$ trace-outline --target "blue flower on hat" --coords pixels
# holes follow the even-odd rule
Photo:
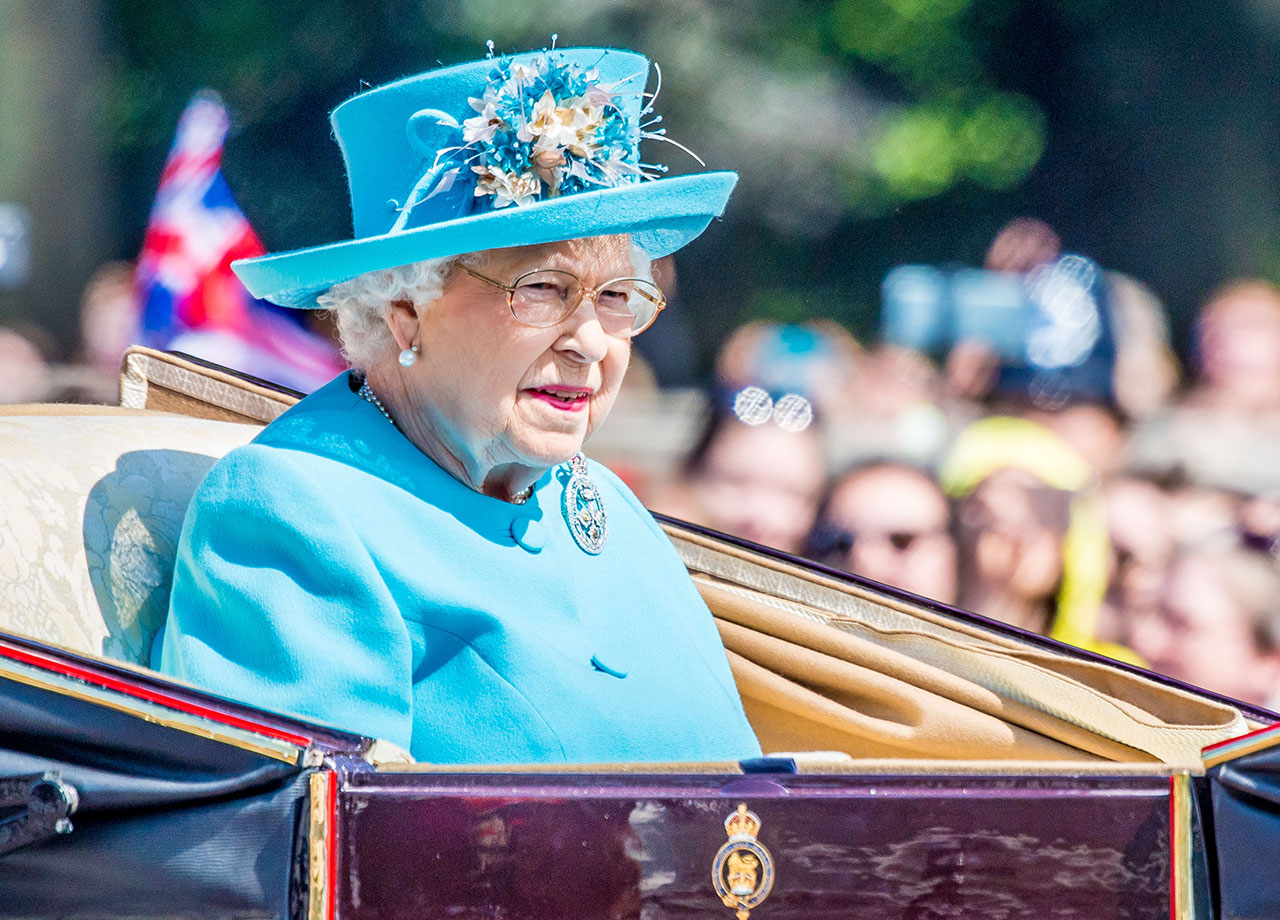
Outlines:
[[[573,59],[555,60],[546,52],[516,61],[503,58],[496,63],[480,96],[467,100],[477,115],[462,121],[463,145],[442,151],[436,162],[441,184],[452,181],[463,167],[475,175],[474,195],[496,208],[522,206],[547,198],[653,178],[639,165],[637,152],[641,129],[617,101],[617,84],[604,84],[597,68],[584,68]]]

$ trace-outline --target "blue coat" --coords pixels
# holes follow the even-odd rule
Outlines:
[[[606,469],[592,463],[589,472],[604,498],[609,524],[609,542],[597,557],[578,549],[559,507],[568,464],[543,474],[526,505],[506,504],[465,487],[412,445],[376,409],[354,394],[345,374],[291,408],[250,443],[218,461],[196,493],[179,541],[170,614],[152,662],[157,668],[228,697],[395,742],[424,762],[478,763],[730,760],[759,755],[711,617],[668,540],[632,493]]]

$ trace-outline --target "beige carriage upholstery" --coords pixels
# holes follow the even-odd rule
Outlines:
[[[999,632],[963,624],[921,605],[824,577],[674,526],[668,532],[717,619],[750,718],[766,750],[833,750],[870,763],[918,761],[1021,764],[1036,770],[1066,763],[1196,766],[1200,747],[1248,730],[1239,711],[1113,668],[1033,647]],[[189,498],[206,471],[226,451],[247,441],[298,396],[173,355],[135,348],[125,359],[121,408],[70,406],[0,407],[0,628],[78,651],[144,665],[166,612],[175,547]]]
[[[146,665],[154,636],[166,614],[176,542],[191,494],[218,457],[249,440],[269,421],[298,399],[299,395],[235,376],[186,358],[135,346],[123,359],[121,407],[54,405],[0,407],[0,625],[10,631],[78,651]]]
[[[22,412],[0,407],[0,603],[5,629],[65,647],[140,664],[148,662],[151,641],[165,616],[178,533],[192,492],[216,459],[228,450],[253,438],[259,426],[126,410],[105,412],[69,407],[56,412]]]

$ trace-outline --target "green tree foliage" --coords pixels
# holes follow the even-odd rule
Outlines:
[[[851,203],[890,205],[940,195],[966,179],[992,189],[1008,189],[1024,179],[1039,159],[1045,144],[1045,119],[1037,104],[1027,97],[997,88],[983,58],[984,44],[977,29],[985,21],[974,0],[837,0],[831,11],[830,24],[832,41],[858,65],[884,74],[900,103],[887,111],[865,151],[870,171],[879,182],[878,195],[865,188]]]
[[[110,91],[103,94],[105,130],[123,197],[117,239],[121,256],[134,255],[176,117],[193,90],[208,85],[226,97],[236,122],[224,159],[228,179],[269,249],[292,248],[349,234],[341,161],[329,135],[327,110],[361,88],[435,65],[476,58],[490,38],[502,52],[547,46],[556,32],[561,43],[633,46],[661,63],[663,124],[714,168],[734,168],[742,179],[725,220],[681,256],[681,295],[704,360],[728,329],[747,317],[817,315],[842,320],[863,338],[874,332],[880,279],[890,266],[906,261],[976,263],[1000,224],[1022,212],[1052,221],[1070,247],[1143,278],[1184,314],[1223,277],[1280,266],[1275,86],[1280,26],[1265,5],[1239,0],[1206,7],[1187,3],[1128,7],[1088,0],[465,0],[209,0],[196,4],[105,0]],[[680,172],[701,168],[674,147],[645,152]]]

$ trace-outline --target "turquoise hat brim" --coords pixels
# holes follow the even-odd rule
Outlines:
[[[494,210],[394,233],[351,240],[232,262],[233,269],[252,295],[290,308],[315,308],[317,296],[338,283],[368,272],[429,259],[487,250],[597,236],[628,234],[654,259],[674,252],[698,236],[723,210],[737,179],[737,173],[723,171],[657,179]]]

